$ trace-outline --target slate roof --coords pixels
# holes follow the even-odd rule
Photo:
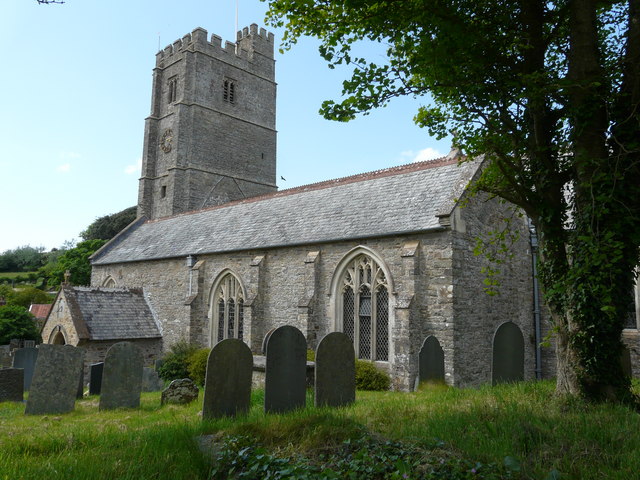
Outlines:
[[[162,336],[153,313],[141,289],[108,288],[64,286],[62,292],[66,298],[77,333],[81,339],[96,340],[127,340],[149,338],[158,338]]]
[[[479,166],[479,162],[458,163],[458,156],[448,156],[437,160],[416,163],[295,188],[233,202],[214,207],[155,220],[139,219],[92,256],[92,263],[96,265],[255,249],[259,249],[361,238],[376,237],[442,228],[437,215],[448,215]]]

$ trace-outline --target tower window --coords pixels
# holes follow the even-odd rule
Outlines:
[[[235,91],[235,81],[231,80],[225,79],[223,83],[223,101],[231,103],[235,103],[236,96]]]
[[[169,103],[173,103],[176,101],[177,97],[177,77],[173,77],[169,79],[168,84],[168,101]]]
[[[166,193],[167,187],[165,186],[161,186],[160,196],[161,198],[165,198],[166,197]]]

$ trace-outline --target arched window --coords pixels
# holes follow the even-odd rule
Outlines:
[[[215,284],[213,294],[210,301],[210,317],[212,324],[212,344],[217,343],[224,339],[233,338],[243,339],[244,299],[242,286],[236,276],[231,273],[227,273]]]
[[[103,287],[110,288],[114,288],[116,287],[116,283],[112,276],[108,276],[103,283]]]
[[[387,280],[383,270],[374,259],[365,254],[360,254],[350,261],[344,270],[340,279],[338,293],[341,297],[341,302],[338,302],[338,323],[343,331],[354,343],[354,347],[357,358],[380,361],[389,361],[389,289]]]

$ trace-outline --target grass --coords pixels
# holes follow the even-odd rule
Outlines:
[[[507,471],[504,475],[481,478],[504,478],[621,479],[638,478],[640,461],[640,415],[624,407],[606,404],[590,405],[577,400],[567,401],[554,396],[552,382],[541,382],[475,389],[428,387],[416,393],[358,392],[356,403],[348,408],[334,409],[308,407],[296,412],[280,415],[265,415],[262,411],[263,391],[254,392],[251,411],[246,417],[203,422],[198,417],[202,401],[186,406],[160,406],[159,393],[144,393],[140,410],[99,412],[96,397],[78,401],[74,413],[57,416],[23,416],[24,404],[0,403],[0,479],[207,479],[212,465],[200,454],[195,437],[212,434],[217,441],[229,436],[246,436],[278,457],[304,457],[312,462],[346,448],[343,441],[361,437],[365,432],[372,438],[397,442],[420,450],[424,462],[460,459],[471,465],[497,465],[495,472],[503,472],[505,457],[519,466],[519,471]],[[468,468],[462,476],[440,476],[427,478],[476,478]],[[313,405],[309,394],[308,405]]]

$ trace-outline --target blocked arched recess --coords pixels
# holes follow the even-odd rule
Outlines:
[[[104,281],[102,285],[103,287],[108,288],[116,288],[117,286],[117,284],[115,280],[112,276],[109,275]]]
[[[425,338],[419,354],[419,373],[418,378],[419,382],[445,382],[444,352],[442,347],[436,336],[430,335]]]
[[[215,279],[209,292],[207,303],[207,313],[209,321],[209,334],[210,346],[212,347],[219,341],[226,338],[239,338],[244,341],[244,302],[246,298],[246,290],[239,276],[230,269],[224,269]]]
[[[58,325],[53,328],[50,334],[47,343],[57,345],[65,345],[69,342],[67,340],[68,336],[66,331],[62,325]]]
[[[524,380],[524,338],[521,329],[514,323],[510,321],[502,324],[498,327],[494,335],[492,347],[492,384],[521,381]]]
[[[393,279],[387,264],[380,255],[368,247],[359,246],[349,251],[338,263],[330,283],[330,310],[332,330],[346,333],[352,338],[357,358],[363,358],[393,363],[394,354],[394,344],[391,334],[394,328],[395,320],[395,301]],[[367,259],[372,262],[371,277],[369,281],[361,282],[355,275],[354,269],[357,263],[363,259]],[[345,301],[345,294],[350,282],[353,289],[353,326],[344,323]],[[377,313],[386,306],[386,317],[387,328],[379,332],[376,324],[383,320]],[[365,331],[366,324],[362,323],[367,313],[370,313],[370,332]],[[366,309],[370,307],[370,311],[360,311],[360,303]],[[384,341],[386,336],[386,348],[378,342]],[[367,352],[367,343],[371,344]]]

